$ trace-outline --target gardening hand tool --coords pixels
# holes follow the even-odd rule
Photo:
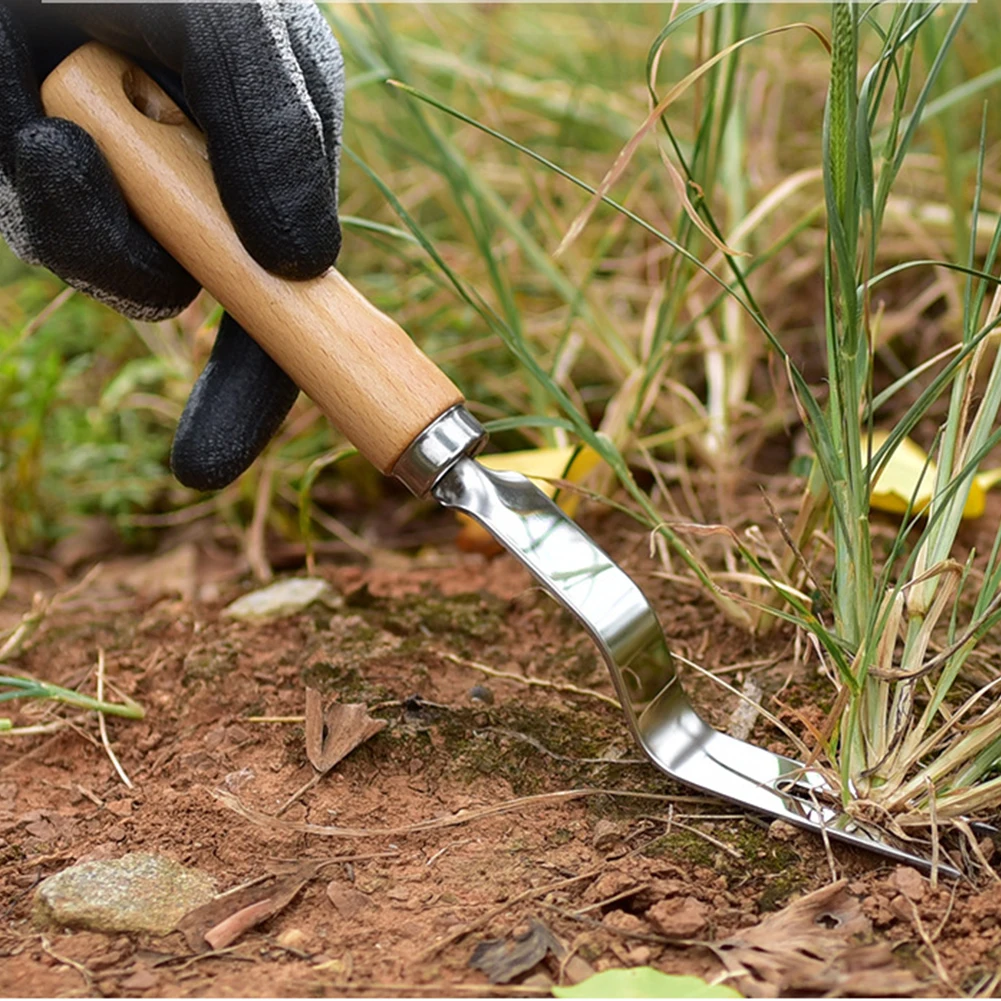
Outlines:
[[[908,863],[927,866],[927,860],[848,816],[822,777],[796,761],[715,731],[694,710],[679,680],[661,627],[649,601],[626,573],[534,485],[517,473],[490,471],[474,459],[486,441],[485,431],[464,407],[461,392],[420,351],[399,326],[369,303],[335,270],[307,281],[287,282],[263,270],[244,249],[220,201],[200,133],[148,77],[113,50],[91,43],[76,51],[45,81],[43,98],[47,113],[70,119],[89,131],[106,157],[135,217],[252,335],[372,463],[422,497],[430,497],[479,521],[589,633],[605,660],[632,734],[654,765],[678,781],[751,809]]]

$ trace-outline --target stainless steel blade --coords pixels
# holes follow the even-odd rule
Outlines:
[[[429,492],[443,505],[470,515],[522,562],[546,591],[578,619],[591,636],[606,663],[632,733],[653,764],[681,782],[749,808],[909,864],[928,868],[931,860],[917,849],[890,843],[882,832],[862,826],[840,809],[835,795],[821,776],[796,761],[733,738],[714,729],[699,716],[683,690],[659,622],[648,600],[631,578],[536,486],[520,474],[493,472],[469,457],[462,457],[440,477]],[[951,866],[941,864],[940,873],[960,876]]]

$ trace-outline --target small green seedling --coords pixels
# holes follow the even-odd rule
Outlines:
[[[0,676],[0,703],[17,699],[45,699],[66,704],[82,710],[91,711],[133,719],[143,719],[146,711],[137,703],[125,696],[123,703],[114,703],[96,699],[73,690],[49,683],[30,678],[15,676]],[[0,717],[0,733],[14,731],[12,720],[6,717]]]

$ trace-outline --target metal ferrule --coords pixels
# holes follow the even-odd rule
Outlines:
[[[480,423],[461,405],[456,405],[437,418],[406,449],[393,468],[392,474],[420,498],[426,496],[442,476],[462,457],[476,455],[484,446],[487,440],[487,433]]]

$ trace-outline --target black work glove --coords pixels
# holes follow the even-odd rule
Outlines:
[[[245,247],[262,266],[284,278],[303,279],[319,275],[335,262],[341,242],[337,214],[337,173],[343,106],[343,67],[339,48],[319,10],[310,2],[287,2],[42,4],[37,0],[0,0],[0,233],[20,259],[49,268],[68,283],[135,319],[160,320],[176,314],[196,296],[198,283],[131,217],[108,167],[90,136],[72,122],[44,117],[39,96],[40,81],[75,47],[93,37],[136,57],[206,133],[210,160],[223,202]],[[222,488],[247,468],[276,431],[296,399],[297,387],[228,314],[222,321],[209,362],[194,387],[177,428],[171,455],[171,467],[181,483],[201,489]]]

